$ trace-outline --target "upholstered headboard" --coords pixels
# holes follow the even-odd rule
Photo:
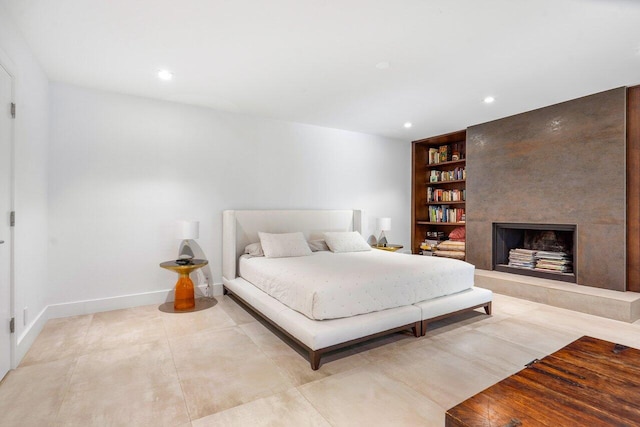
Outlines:
[[[308,240],[322,238],[322,233],[326,231],[355,231],[362,232],[362,211],[358,210],[228,210],[223,212],[222,276],[229,281],[237,277],[237,261],[244,251],[245,246],[259,241],[258,232],[282,233],[293,232],[302,232]]]

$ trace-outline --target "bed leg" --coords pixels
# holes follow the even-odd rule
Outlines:
[[[492,311],[492,302],[489,302],[488,304],[484,306],[484,309],[487,315],[491,315]]]
[[[422,328],[421,327],[421,323],[419,320],[417,323],[416,321],[413,327],[412,326],[412,331],[415,337],[420,337],[421,335]]]
[[[223,295],[228,295],[229,293],[229,292],[225,286],[223,286]]]
[[[425,336],[427,331],[428,322],[427,320],[423,320],[421,323],[421,336]]]
[[[314,369],[314,371],[319,369],[321,355],[320,352],[311,350],[310,349],[309,354],[310,364],[313,371]]]

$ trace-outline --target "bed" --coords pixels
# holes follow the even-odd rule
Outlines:
[[[362,212],[357,210],[263,211],[232,210],[223,212],[223,283],[226,292],[277,328],[308,352],[311,369],[319,369],[321,356],[328,352],[382,335],[408,329],[417,337],[425,334],[429,322],[481,307],[490,315],[492,291],[473,287],[473,266],[456,260],[421,257],[374,250],[369,252],[337,254],[322,251],[298,258],[271,258],[243,256],[245,246],[259,241],[258,232],[281,233],[302,232],[307,240],[322,239],[325,232],[362,231]],[[418,274],[426,286],[411,285],[415,281]],[[375,267],[363,268],[366,263]],[[439,263],[437,270],[432,263]]]

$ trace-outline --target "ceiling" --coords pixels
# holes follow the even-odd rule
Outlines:
[[[407,141],[457,130],[476,124],[616,87],[640,84],[640,0],[437,0],[181,0],[0,0],[26,39],[50,79],[54,81],[213,108],[245,114],[375,134]],[[157,79],[158,69],[169,69],[174,75],[170,82]],[[494,104],[482,103],[487,95],[495,96]],[[413,128],[403,128],[404,122],[413,122]],[[378,65],[387,61],[387,69]]]

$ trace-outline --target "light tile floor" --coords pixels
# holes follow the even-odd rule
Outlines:
[[[7,375],[0,386],[0,426],[328,426],[443,426],[445,410],[522,368],[525,363],[551,353],[585,334],[640,348],[640,324],[628,324],[496,294],[492,317],[478,311],[435,323],[424,338],[415,338],[409,333],[398,333],[326,356],[319,371],[312,371],[307,360],[228,297],[217,297],[217,305],[204,311],[177,314],[160,312],[155,305],[49,321],[19,367]]]

